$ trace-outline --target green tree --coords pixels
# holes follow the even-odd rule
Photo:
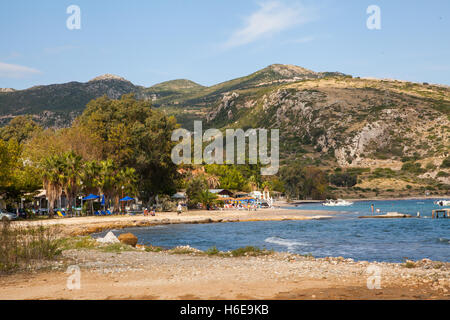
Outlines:
[[[95,137],[103,140],[102,159],[111,159],[120,167],[134,168],[138,177],[138,188],[141,199],[148,199],[157,194],[172,194],[175,190],[175,181],[177,177],[176,165],[171,161],[171,151],[174,144],[171,140],[172,131],[177,128],[175,118],[166,116],[163,112],[151,108],[150,102],[136,100],[133,95],[125,95],[119,100],[114,100],[104,97],[91,101],[77,121],[76,125]]]
[[[28,200],[31,200],[32,195],[40,186],[40,177],[36,168],[22,158],[22,145],[19,144],[16,139],[13,139],[6,141],[0,139],[0,193],[9,205],[13,205],[16,207],[23,197]]]
[[[99,184],[100,170],[101,168],[99,162],[94,160],[85,162],[80,175],[80,182],[82,191],[87,194],[95,194],[99,193]]]
[[[306,199],[304,198],[325,199],[328,195],[328,181],[324,172],[315,167],[304,167],[299,161],[283,167],[280,170],[280,179],[283,181],[286,192],[291,198]]]
[[[212,193],[207,190],[202,190],[198,195],[198,202],[203,204],[203,205],[205,208],[209,208],[213,205],[217,203],[218,197],[217,199],[217,195]]]
[[[330,176],[330,182],[334,185],[340,187],[353,187],[357,182],[357,175],[353,175],[346,172],[347,173],[336,173]]]
[[[450,168],[450,156],[448,156],[448,157],[444,159],[440,167],[443,168]]]
[[[247,182],[241,172],[233,165],[221,165],[214,164],[210,165],[205,166],[207,174],[212,174],[216,175],[219,179],[221,188],[227,189],[238,190],[242,190],[246,186]]]
[[[122,191],[126,195],[134,197],[138,193],[137,187],[138,177],[134,168],[123,168],[116,174],[116,183],[114,193],[115,208],[119,209],[119,197],[122,196]]]
[[[190,207],[194,207],[199,203],[201,203],[202,196],[202,192],[207,191],[208,187],[207,182],[205,178],[201,176],[199,176],[191,179],[188,183],[186,190],[186,195],[188,199],[188,204]]]
[[[63,191],[64,175],[63,169],[64,165],[61,156],[57,155],[53,155],[44,159],[41,167],[42,173],[43,186],[45,190],[49,205],[49,217],[52,218],[54,214],[54,206],[55,202],[61,197]]]
[[[18,116],[12,119],[9,124],[1,128],[0,129],[0,138],[7,141],[13,139],[20,143],[21,143],[30,138],[36,133],[43,131],[42,127],[37,124],[37,123],[33,121],[30,115],[26,115],[24,116]]]
[[[76,154],[72,151],[66,153],[61,156],[62,173],[61,182],[63,190],[67,198],[67,209],[70,214],[72,214],[72,208],[74,204],[74,200],[80,191],[81,187],[81,176],[83,164],[82,157]]]

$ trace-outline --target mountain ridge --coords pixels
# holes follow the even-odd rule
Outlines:
[[[75,117],[80,114],[90,100],[105,95],[113,99],[117,99],[124,94],[133,93],[140,99],[152,100],[156,107],[183,105],[184,100],[191,102],[199,97],[204,96],[200,104],[208,103],[224,92],[245,87],[252,88],[252,87],[273,85],[273,81],[300,81],[307,78],[317,77],[321,74],[301,67],[290,65],[273,64],[250,75],[227,81],[211,86],[203,86],[191,80],[185,79],[177,79],[163,82],[147,87],[136,85],[121,76],[110,74],[104,74],[96,77],[86,82],[73,81],[59,84],[37,85],[22,90],[6,89],[0,89],[0,125],[4,125],[13,117],[24,114],[31,114],[45,126],[68,126]],[[51,115],[55,115],[56,119],[51,119]]]
[[[167,115],[174,115],[183,128],[192,130],[193,119],[204,121],[204,128],[217,128],[221,130],[228,128],[263,128],[280,130],[280,156],[283,163],[295,161],[324,168],[373,168],[374,172],[367,174],[361,187],[376,189],[379,179],[386,181],[396,181],[392,187],[412,185],[418,188],[433,185],[435,189],[450,185],[450,169],[442,167],[443,159],[450,154],[450,87],[443,85],[434,85],[397,80],[359,78],[337,72],[317,72],[297,66],[274,64],[248,75],[210,86],[203,86],[190,80],[182,79],[167,81],[148,87],[138,86],[118,76],[106,75],[97,77],[85,83],[75,82],[45,86],[37,86],[25,91],[0,92],[0,123],[6,123],[13,117],[23,114],[32,114],[34,119],[46,127],[67,127],[83,110],[86,103],[104,94],[115,100],[125,93],[134,93],[138,99],[151,100],[154,107],[163,109]],[[411,173],[403,170],[404,164],[415,163],[404,170],[416,170]]]

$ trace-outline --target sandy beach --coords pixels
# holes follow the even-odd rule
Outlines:
[[[64,252],[64,261],[54,263],[50,270],[4,277],[0,277],[0,299],[450,299],[449,289],[450,265],[423,260],[413,268],[408,268],[400,264],[355,262],[350,259],[336,258],[318,259],[285,253],[275,253],[271,255],[259,257],[213,257],[194,254],[172,254],[165,252],[156,252],[130,251],[119,253],[108,253],[91,250],[70,250]],[[68,265],[76,265],[81,269],[80,290],[68,290],[67,283],[69,275],[65,272]],[[380,268],[380,289],[368,289],[371,273],[369,266]]]

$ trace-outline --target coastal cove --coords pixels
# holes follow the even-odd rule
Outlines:
[[[357,219],[359,213],[298,209],[266,209],[253,212],[235,210],[213,211],[192,211],[178,215],[172,212],[158,213],[156,217],[133,216],[87,217],[22,222],[28,225],[59,226],[62,236],[80,239],[96,238],[111,229],[115,235],[127,232],[133,232],[142,244],[171,248],[189,245],[193,248],[208,249],[213,246],[222,251],[247,246],[255,245],[275,250],[267,255],[230,257],[209,254],[193,249],[187,252],[172,250],[155,251],[129,247],[125,250],[106,251],[94,247],[64,250],[61,258],[50,263],[52,270],[44,269],[32,274],[20,273],[10,276],[0,277],[0,297],[11,299],[19,298],[36,299],[247,299],[448,299],[449,253],[449,219]],[[66,290],[68,265],[77,265],[82,273],[82,290]],[[368,266],[376,266],[382,271],[382,290],[370,290],[367,286]],[[346,258],[352,255],[361,255],[363,242],[368,245],[368,254],[373,254],[370,259]],[[416,261],[387,257],[386,253],[406,253],[408,258]],[[435,237],[446,236],[434,242],[423,242],[432,231]],[[350,226],[360,226],[360,240],[351,231]],[[396,235],[390,251],[388,236]],[[370,246],[378,246],[383,250],[370,250]],[[348,237],[348,243],[342,243],[342,237]],[[421,246],[431,254],[426,255]]]
[[[417,260],[425,258],[437,261],[450,262],[450,219],[430,219],[427,211],[434,206],[433,200],[427,200],[390,200],[366,202],[357,202],[348,208],[336,207],[324,213],[320,204],[301,205],[296,209],[279,209],[277,215],[271,215],[264,210],[249,214],[254,219],[244,216],[230,224],[191,224],[179,223],[136,228],[112,229],[116,235],[130,231],[137,236],[140,244],[159,246],[166,248],[188,245],[197,249],[204,250],[214,247],[223,252],[246,246],[253,246],[277,251],[322,257],[336,257],[340,256],[357,260],[401,263],[407,259]],[[359,214],[369,214],[371,202],[382,211],[393,210],[409,213],[419,207],[423,212],[421,218],[405,219],[358,219]],[[103,236],[109,230],[93,236]],[[314,209],[319,211],[321,215],[314,214]]]

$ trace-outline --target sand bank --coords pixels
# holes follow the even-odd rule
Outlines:
[[[183,213],[179,215],[175,212],[170,212],[158,213],[154,216],[133,215],[115,216],[97,216],[66,218],[47,219],[38,221],[19,221],[14,223],[21,226],[31,225],[45,225],[43,226],[57,225],[61,227],[62,234],[70,236],[81,235],[85,235],[111,229],[118,229],[130,227],[142,227],[155,225],[176,224],[241,222],[246,221],[272,221],[295,220],[328,219],[332,218],[337,212],[325,211],[311,211],[291,209],[261,209],[256,211],[236,210],[211,211],[199,210],[195,210]]]

